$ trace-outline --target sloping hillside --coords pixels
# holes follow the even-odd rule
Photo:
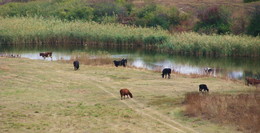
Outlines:
[[[193,11],[195,11],[200,8],[204,6],[222,5],[229,6],[227,7],[232,7],[232,9],[245,9],[250,11],[254,9],[255,6],[260,6],[260,2],[244,3],[243,0],[133,0],[133,3],[140,6],[153,2],[157,4],[161,4],[171,6],[175,6],[181,10],[188,12]]]

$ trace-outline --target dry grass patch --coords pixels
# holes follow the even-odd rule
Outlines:
[[[232,124],[237,126],[238,130],[242,130],[245,132],[255,132],[255,133],[260,131],[260,91],[254,91],[256,92],[247,93],[243,93],[234,95],[220,94],[212,93],[214,94],[200,93],[188,93],[186,96],[185,101],[186,107],[185,114],[190,116],[197,117],[201,117],[205,119],[208,119],[212,121],[219,122],[225,124]]]

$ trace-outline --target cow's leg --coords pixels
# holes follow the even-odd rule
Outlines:
[[[249,86],[249,84],[248,80],[246,80],[245,85]]]
[[[170,74],[168,74],[168,79],[170,79]]]

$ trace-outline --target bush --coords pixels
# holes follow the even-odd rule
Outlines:
[[[89,7],[90,8],[85,7],[79,8],[74,7],[76,8],[62,8],[54,12],[53,15],[54,16],[58,17],[58,18],[71,21],[72,20],[92,20],[93,16],[93,9]]]
[[[223,7],[214,6],[206,9],[203,9],[198,12],[198,19],[200,20],[195,26],[195,31],[200,32],[211,34],[213,33],[222,34],[229,32],[230,32],[231,23],[230,22],[230,12]],[[208,32],[209,31],[211,32]]]
[[[260,8],[259,10],[260,6],[256,6],[255,10],[251,18],[250,23],[248,27],[248,31],[247,33],[251,35],[256,36],[260,35]]]
[[[24,3],[9,3],[0,7],[0,15],[3,16],[25,16],[29,17],[36,16],[41,16],[48,17],[52,16],[57,17],[61,19],[72,20],[80,19],[81,20],[91,20],[93,17],[93,9],[90,7],[81,3],[81,1],[73,0],[68,0],[64,1],[60,0],[50,2],[46,1],[39,1]]]
[[[164,29],[169,29],[169,27],[175,25],[173,26],[180,24],[180,22],[185,20],[188,18],[181,14],[180,13],[176,8],[169,8],[152,4],[151,4],[141,9],[135,13],[136,19],[135,24],[141,26],[156,27],[158,26],[163,28]]]
[[[246,3],[258,1],[260,0],[243,0],[245,4]]]

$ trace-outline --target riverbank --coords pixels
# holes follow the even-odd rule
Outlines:
[[[175,54],[198,56],[237,56],[260,57],[260,38],[258,37],[227,35],[201,35],[196,33],[192,33],[169,34],[166,30],[151,28],[145,28],[115,24],[100,24],[92,22],[81,22],[83,21],[65,22],[57,19],[35,18],[13,17],[15,18],[0,18],[0,25],[1,28],[0,33],[0,45],[20,45],[22,44],[38,46],[43,45],[71,44],[92,45],[113,45],[125,47],[141,47],[154,50],[160,52],[165,52]]]
[[[1,113],[0,127],[1,131],[6,132],[183,132],[238,132],[231,124],[220,125],[200,118],[191,118],[181,113],[184,109],[183,104],[186,92],[198,92],[198,84],[203,83],[207,84],[211,93],[229,94],[233,95],[255,90],[255,87],[251,87],[245,86],[243,82],[210,77],[204,77],[196,78],[185,75],[181,75],[173,74],[171,79],[162,79],[159,72],[149,71],[141,69],[127,68],[121,67],[117,68],[112,65],[97,66],[89,65],[81,65],[79,71],[74,71],[72,63],[66,63],[53,61],[33,60],[21,58],[6,58],[0,57],[0,101],[0,115]],[[120,100],[119,90],[123,88],[128,88],[133,94],[133,99]]]

